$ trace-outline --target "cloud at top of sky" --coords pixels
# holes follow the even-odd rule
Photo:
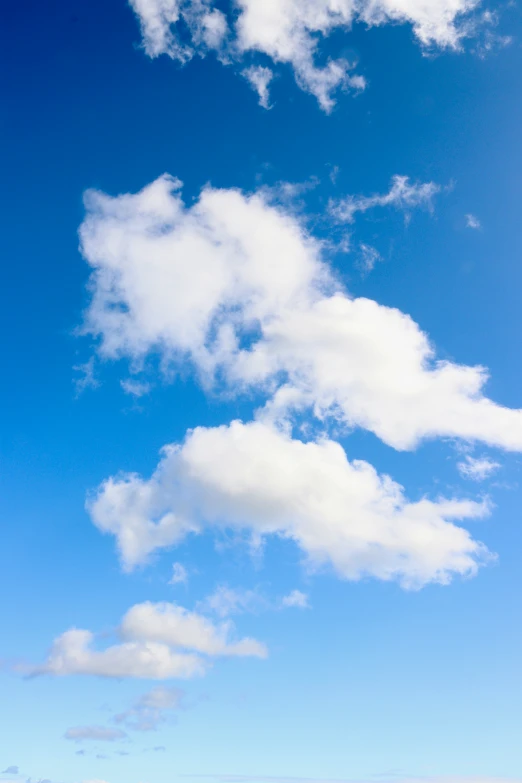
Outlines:
[[[248,63],[255,57],[269,58],[273,66],[283,63],[292,66],[298,86],[315,96],[323,110],[330,111],[334,104],[333,94],[339,89],[363,90],[366,85],[364,76],[354,73],[355,64],[344,59],[328,60],[323,66],[316,64],[322,40],[338,29],[348,31],[356,21],[369,27],[386,24],[410,24],[417,39],[423,46],[459,50],[463,38],[477,31],[480,0],[327,0],[236,0],[218,8],[214,0],[129,0],[140,22],[144,49],[151,58],[164,54],[184,64],[196,54],[203,55],[213,50],[223,63]],[[258,93],[261,106],[268,108],[270,104],[268,86],[272,78],[272,70],[256,61],[243,70],[243,74]],[[483,13],[481,18],[483,23],[493,23],[492,14]]]

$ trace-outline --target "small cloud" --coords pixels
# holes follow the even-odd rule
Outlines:
[[[73,380],[77,398],[85,391],[90,388],[97,388],[100,384],[95,375],[95,364],[94,357],[91,357],[87,362],[73,366],[73,370],[78,373],[78,377]]]
[[[299,590],[295,589],[281,599],[281,605],[286,608],[310,608],[310,606],[307,595]]]
[[[423,207],[431,211],[433,210],[433,197],[442,191],[440,185],[433,182],[411,182],[408,176],[394,175],[392,179],[389,191],[383,194],[374,194],[370,196],[351,195],[339,200],[330,200],[329,205],[329,211],[334,220],[340,223],[354,223],[356,213],[363,213],[376,208],[391,207],[404,211],[408,217],[410,209]]]
[[[84,740],[101,741],[106,741],[111,742],[123,739],[127,737],[126,733],[118,729],[99,726],[86,726],[84,727],[73,727],[68,729],[64,735],[65,739],[79,742]]]
[[[259,99],[259,105],[266,109],[271,109],[270,102],[269,85],[274,76],[273,71],[269,68],[262,66],[252,66],[242,71],[242,75],[245,77],[253,89],[257,92]]]
[[[356,265],[361,271],[365,275],[372,271],[378,261],[382,261],[382,257],[378,251],[373,247],[364,243],[360,243],[359,246],[360,254]]]
[[[115,716],[115,723],[125,725],[128,729],[136,731],[154,731],[176,710],[182,709],[185,691],[174,687],[165,687],[159,686],[144,694],[126,711]]]
[[[15,765],[11,765],[6,768],[6,769],[2,771],[2,774],[9,774],[18,775],[19,773],[19,767]]]
[[[165,752],[166,750],[165,746],[156,746],[152,749],[156,752]]]
[[[120,385],[125,393],[134,397],[137,398],[144,396],[150,392],[151,388],[150,384],[146,382],[142,382],[134,379],[125,379],[120,381]]]
[[[172,567],[172,574],[169,583],[170,585],[183,584],[187,584],[188,580],[188,574],[186,569],[180,562],[175,562]]]
[[[340,172],[340,167],[337,165],[333,165],[330,170],[329,174],[329,178],[332,183],[332,184],[336,184],[338,176]]]
[[[225,585],[219,585],[213,593],[205,598],[200,604],[202,609],[212,612],[222,618],[227,617],[233,614],[239,614],[247,612],[254,612],[269,608],[267,600],[255,590],[246,590],[239,588],[231,588]]]
[[[469,454],[464,458],[465,459],[456,464],[459,472],[463,477],[476,481],[481,481],[487,478],[502,466],[498,463],[493,461],[486,457],[473,458]]]
[[[478,230],[481,228],[481,224],[479,220],[475,215],[469,213],[465,215],[466,224],[466,228],[467,227],[471,229]]]

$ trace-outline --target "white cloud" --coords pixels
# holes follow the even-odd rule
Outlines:
[[[352,427],[364,427],[396,449],[412,449],[425,438],[454,437],[514,450],[522,450],[522,411],[501,407],[483,395],[487,370],[439,360],[428,338],[408,315],[365,298],[351,299],[322,259],[322,246],[289,211],[269,203],[264,193],[245,195],[239,191],[205,188],[192,207],[183,205],[179,181],[164,175],[139,193],[112,198],[94,191],[86,195],[88,215],[80,230],[84,256],[94,269],[90,283],[93,294],[85,319],[85,330],[101,338],[100,351],[105,357],[126,357],[139,362],[150,352],[162,354],[164,364],[191,361],[207,385],[217,378],[236,392],[252,388],[269,400],[263,416],[283,420],[296,411],[311,411],[320,419],[332,417]],[[346,211],[369,209],[369,202],[410,205],[429,198],[433,185],[410,186],[396,178],[389,194],[360,199]],[[171,530],[176,529],[180,537],[190,530],[171,524],[167,515],[153,528],[154,548],[173,542]],[[137,494],[135,511],[129,508],[124,549],[132,551],[132,518],[147,499]]]
[[[294,608],[309,608],[308,596],[300,590],[295,589],[290,593],[282,598],[281,603],[283,607]]]
[[[131,708],[115,716],[115,722],[124,725],[129,729],[137,731],[154,731],[167,720],[167,716],[175,710],[179,710],[182,706],[185,693],[177,688],[159,686],[142,695]]]
[[[151,389],[150,383],[139,381],[138,380],[129,378],[121,380],[121,386],[125,393],[137,398],[147,395]]]
[[[481,224],[478,218],[472,214],[470,213],[469,213],[465,215],[466,222],[466,226],[469,228],[477,230],[481,228]]]
[[[431,209],[433,198],[441,190],[440,186],[433,182],[419,183],[411,183],[408,176],[396,175],[392,179],[390,189],[387,193],[368,196],[349,196],[343,199],[330,202],[330,213],[340,222],[352,223],[357,212],[364,212],[377,207],[386,207],[391,206],[406,211],[413,208],[421,206]]]
[[[231,588],[226,585],[218,585],[214,592],[205,598],[201,603],[202,608],[215,614],[222,618],[227,617],[233,614],[239,614],[245,612],[254,612],[269,608],[270,604],[257,590],[249,590],[238,588]]]
[[[88,630],[73,629],[64,633],[56,639],[46,662],[41,666],[33,668],[30,673],[35,675],[50,674],[58,676],[81,675],[91,675],[110,678],[133,678],[156,679],[185,678],[203,674],[205,670],[204,662],[198,655],[174,652],[167,645],[150,642],[129,642],[115,645],[98,652],[91,647],[95,636]]]
[[[354,65],[343,59],[329,60],[322,67],[317,65],[316,58],[321,41],[337,29],[348,31],[354,22],[361,22],[369,26],[397,23],[410,23],[417,38],[424,46],[458,49],[462,38],[474,31],[476,25],[469,25],[470,14],[478,4],[478,0],[363,0],[357,4],[354,0],[238,0],[227,5],[228,21],[223,11],[215,8],[213,0],[129,0],[140,22],[145,51],[151,58],[164,54],[184,63],[197,53],[203,55],[209,50],[217,50],[225,63],[243,63],[246,57],[268,56],[274,64],[285,63],[293,68],[298,85],[315,96],[324,110],[330,111],[334,103],[332,93],[339,88],[359,90],[366,86],[363,77],[351,74]],[[190,44],[186,42],[179,33],[181,24],[189,31]]]
[[[187,584],[188,580],[188,574],[186,569],[181,563],[175,562],[172,567],[172,575],[169,581],[169,585],[183,584]]]
[[[462,476],[477,481],[481,481],[487,478],[501,467],[499,463],[492,460],[487,457],[474,458],[467,454],[464,459],[457,464],[457,467]]]
[[[64,735],[66,739],[79,742],[87,740],[92,741],[101,741],[112,742],[126,738],[126,733],[118,729],[111,728],[100,726],[81,726],[67,729]]]
[[[132,474],[106,480],[89,508],[93,520],[100,530],[115,534],[125,566],[130,569],[156,550],[174,543],[190,531],[213,527],[249,530],[255,537],[278,535],[296,541],[312,567],[328,564],[342,577],[354,580],[369,575],[383,580],[397,579],[404,587],[417,587],[429,582],[448,583],[454,574],[472,575],[488,556],[487,549],[450,520],[482,517],[487,511],[487,505],[465,500],[407,501],[402,488],[387,476],[381,476],[366,461],[349,462],[340,444],[327,440],[303,443],[258,421],[246,424],[237,421],[228,426],[191,430],[182,446],[167,446],[155,473],[149,481]],[[178,611],[164,610],[144,604],[126,617],[133,638],[139,638],[132,619],[143,629],[144,637],[158,642],[177,643]],[[193,633],[200,641],[193,649],[218,653],[227,644],[212,632],[208,634],[197,622]]]
[[[373,247],[364,243],[359,244],[360,257],[357,264],[363,274],[367,274],[373,270],[377,262],[382,260],[380,253]]]
[[[259,103],[263,108],[268,109],[270,108],[270,100],[269,85],[274,75],[272,70],[263,66],[251,66],[242,72],[243,75],[257,93],[259,98]]]
[[[208,664],[207,658],[218,656],[243,656],[266,657],[266,647],[254,639],[247,638],[231,642],[229,638],[234,629],[231,623],[213,624],[208,619],[175,604],[146,602],[132,607],[123,618],[118,630],[122,642],[98,652],[91,647],[95,636],[89,631],[78,629],[69,630],[55,640],[47,660],[43,665],[31,668],[28,673],[32,675],[50,674],[58,676],[77,675],[92,675],[111,678],[132,678],[155,679],[188,678],[203,674]]]
[[[95,366],[94,357],[91,357],[87,362],[73,366],[73,370],[79,375],[73,380],[75,388],[76,396],[80,396],[83,392],[90,388],[95,389],[100,385],[98,380],[95,376]]]
[[[176,604],[164,602],[158,603],[145,602],[134,606],[127,613],[123,619],[120,630],[124,638],[162,643],[171,647],[188,649],[210,656],[245,656],[266,657],[267,652],[265,646],[252,638],[245,638],[235,642],[228,641],[233,626],[228,622],[215,625],[207,618],[195,612],[191,612]]]

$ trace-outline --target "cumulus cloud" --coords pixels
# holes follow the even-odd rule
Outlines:
[[[475,458],[467,454],[464,459],[457,464],[457,468],[463,477],[477,481],[482,481],[489,477],[501,467],[499,463],[492,460],[486,456]]]
[[[340,222],[353,223],[356,212],[364,212],[379,207],[392,207],[406,211],[421,206],[431,209],[434,196],[442,189],[434,182],[418,183],[411,183],[408,176],[396,175],[392,178],[392,182],[388,192],[383,194],[375,194],[370,196],[358,195],[351,195],[337,201],[330,201],[330,211],[334,218]]]
[[[157,687],[142,695],[128,710],[115,716],[115,722],[135,731],[153,731],[166,721],[169,714],[182,708],[185,692],[175,687]]]
[[[214,624],[207,618],[195,612],[191,612],[176,604],[170,603],[156,603],[147,602],[133,606],[124,617],[120,629],[125,638],[152,641],[175,647],[189,649],[211,656],[245,656],[266,657],[266,648],[256,640],[248,638],[235,642],[230,642],[229,637],[232,626],[228,623]]]
[[[487,511],[487,504],[451,499],[407,501],[402,487],[386,476],[379,475],[369,463],[357,460],[350,462],[340,444],[329,440],[304,443],[259,421],[246,424],[237,421],[228,426],[195,429],[188,434],[183,444],[165,447],[159,466],[149,480],[133,474],[109,479],[102,486],[90,506],[91,517],[100,530],[115,534],[124,564],[128,569],[145,560],[155,550],[173,544],[191,531],[222,527],[249,531],[257,537],[276,535],[296,541],[312,569],[328,564],[343,578],[355,580],[369,575],[384,580],[397,579],[404,587],[417,587],[429,582],[448,583],[454,574],[472,575],[489,554],[483,545],[473,540],[467,530],[454,524],[453,520],[482,517]],[[123,626],[133,638],[140,637],[135,625],[143,629],[144,637],[162,643],[177,643],[179,611],[144,604],[129,613]],[[221,636],[196,622],[193,631],[199,642],[192,649],[218,654],[226,645]],[[234,649],[255,652],[249,640]]]
[[[72,740],[78,742],[87,740],[92,741],[101,741],[112,742],[123,739],[127,737],[126,733],[118,729],[111,728],[100,726],[81,726],[69,728],[64,735],[65,739]]]
[[[117,630],[122,642],[100,651],[93,649],[94,636],[90,631],[78,629],[69,630],[56,639],[45,664],[29,669],[29,675],[49,674],[58,676],[77,675],[92,675],[111,678],[131,678],[154,679],[190,678],[205,673],[210,658],[218,656],[243,656],[266,657],[266,647],[256,640],[249,638],[231,641],[232,623],[215,624],[195,612],[191,612],[176,604],[146,602],[134,606],[127,612]]]
[[[58,676],[79,675],[92,675],[111,678],[135,678],[154,679],[187,678],[205,673],[204,662],[196,655],[173,652],[167,645],[150,642],[128,642],[112,646],[100,651],[93,649],[94,636],[89,630],[73,629],[64,633],[56,639],[46,662],[41,666],[33,668],[30,673],[34,675],[49,674]]]
[[[164,54],[184,64],[196,54],[203,56],[210,51],[215,51],[223,62],[240,64],[253,58],[269,57],[273,64],[286,64],[292,67],[298,85],[315,96],[324,111],[330,111],[334,104],[333,93],[338,89],[362,90],[365,86],[364,77],[352,73],[354,64],[341,58],[318,65],[319,44],[335,30],[349,31],[354,22],[362,22],[368,27],[392,23],[409,23],[421,45],[457,50],[460,46],[462,38],[476,29],[477,24],[470,24],[470,16],[479,4],[479,0],[366,0],[348,0],[235,0],[226,4],[224,12],[213,0],[129,0],[140,22],[145,52],[152,58]],[[272,70],[256,63],[245,70],[247,77],[259,92],[261,105],[268,107],[267,82]]]
[[[9,774],[18,775],[19,773],[19,767],[15,765],[11,765],[4,769],[1,774]]]
[[[290,211],[269,202],[265,193],[245,194],[237,190],[205,188],[193,206],[183,204],[180,181],[164,175],[140,192],[113,198],[95,191],[86,195],[87,216],[80,230],[83,254],[93,270],[90,282],[92,297],[85,319],[85,331],[100,338],[99,352],[106,357],[142,361],[149,353],[160,354],[165,365],[191,362],[205,385],[224,384],[232,391],[255,390],[267,400],[263,416],[272,421],[286,420],[296,412],[310,411],[321,420],[335,419],[351,427],[365,427],[395,449],[414,449],[424,438],[454,437],[514,450],[522,450],[522,411],[500,406],[482,394],[488,377],[486,369],[437,359],[435,349],[421,329],[407,314],[369,299],[350,297],[323,260],[323,247]],[[411,204],[428,199],[432,184],[413,187],[396,181],[387,195],[360,199],[346,207],[347,220],[354,211],[367,209],[370,202]],[[172,541],[172,530],[186,534],[166,516],[153,530],[153,548]],[[132,531],[132,517],[140,512],[130,509],[127,530]],[[132,537],[129,531],[125,551],[132,550]]]

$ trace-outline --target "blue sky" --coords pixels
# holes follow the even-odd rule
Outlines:
[[[4,154],[1,250],[3,259],[2,516],[0,721],[0,780],[63,783],[162,783],[185,780],[487,783],[521,780],[520,482],[522,441],[520,264],[522,20],[516,4],[389,2],[352,8],[350,1],[199,3],[154,2],[52,0],[3,9],[2,61],[7,75],[0,110]]]

